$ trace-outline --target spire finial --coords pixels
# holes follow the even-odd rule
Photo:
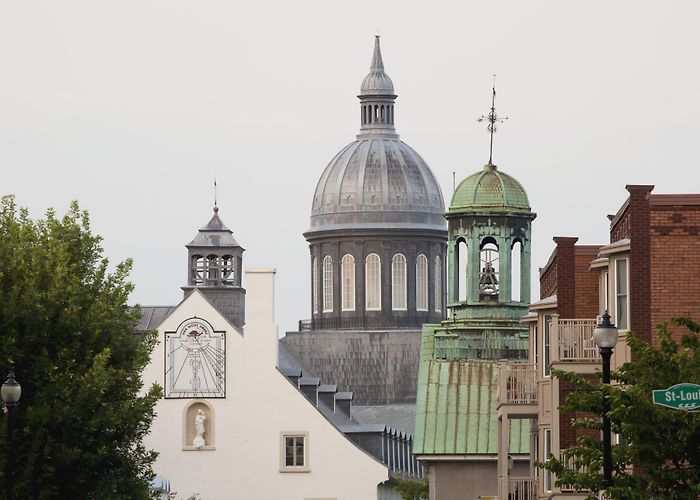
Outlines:
[[[488,165],[492,165],[493,140],[493,136],[497,129],[496,123],[501,123],[508,119],[508,117],[500,117],[496,114],[495,105],[495,99],[496,95],[495,86],[496,74],[493,75],[492,94],[492,104],[491,109],[488,115],[483,115],[476,121],[481,122],[488,121],[487,129],[490,134],[490,140],[489,161]]]
[[[214,189],[214,212],[216,213],[218,212],[217,193],[217,187],[216,174],[214,177],[213,187]]]
[[[384,71],[384,67],[381,53],[380,42],[380,36],[378,33],[375,37],[375,41],[373,57],[370,70],[373,71]]]

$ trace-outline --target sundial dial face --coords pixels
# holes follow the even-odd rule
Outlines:
[[[215,332],[213,328],[206,320],[194,317],[183,321],[175,332],[165,332],[165,398],[225,398],[225,332]]]

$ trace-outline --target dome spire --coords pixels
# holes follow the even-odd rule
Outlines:
[[[384,72],[384,66],[381,53],[380,42],[380,35],[375,35],[375,40],[373,57],[371,65],[371,71]]]
[[[374,49],[369,74],[363,79],[359,96],[361,107],[361,129],[358,138],[380,136],[394,138],[398,138],[394,126],[394,104],[396,97],[392,80],[385,71],[381,51],[379,35],[375,35]]]

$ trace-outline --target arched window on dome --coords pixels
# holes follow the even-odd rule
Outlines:
[[[443,278],[442,271],[442,264],[440,256],[436,256],[434,266],[434,278],[435,282],[434,291],[434,305],[435,311],[440,312],[442,311],[442,282]]]
[[[235,285],[234,277],[235,279],[234,259],[232,255],[224,255],[221,260],[222,270],[222,284],[224,285],[231,286]]]
[[[466,242],[463,238],[459,238],[456,243],[457,248],[455,248],[457,276],[456,275],[457,283],[458,301],[462,302],[467,300],[468,280],[468,247]]]
[[[192,272],[192,280],[191,284],[195,286],[199,286],[204,284],[205,269],[206,267],[204,257],[201,255],[193,255],[191,260]]]
[[[519,239],[514,241],[511,251],[511,301],[521,302],[521,284],[522,278],[521,274],[522,270],[521,263],[522,265],[522,251],[523,247],[522,243]]]
[[[479,294],[480,300],[497,300],[499,291],[499,250],[494,238],[488,237],[481,241],[480,256],[479,287]]]
[[[316,257],[314,257],[312,263],[312,303],[313,313],[318,313],[319,306],[318,297],[318,262]]]
[[[399,253],[394,255],[392,259],[392,310],[407,310],[407,295],[406,291],[407,287],[406,278],[406,259],[404,255]]]
[[[333,312],[333,265],[331,256],[326,256],[323,260],[323,312]]]
[[[373,122],[373,123],[377,123],[379,121],[378,118],[379,116],[378,105],[374,105]]]
[[[367,256],[365,266],[366,266],[365,273],[366,285],[365,283],[366,297],[366,302],[365,307],[367,311],[381,310],[381,264],[380,257],[374,253]]]
[[[207,286],[214,286],[219,284],[219,260],[217,255],[211,255],[207,256],[207,267],[206,274],[207,272],[206,283]]]
[[[416,310],[421,311],[428,311],[429,306],[428,301],[428,261],[425,255],[421,254],[416,258]]]
[[[341,292],[342,296],[341,305],[343,311],[355,311],[355,262],[353,256],[349,254],[343,256],[341,263],[341,277],[342,287]]]
[[[385,106],[383,105],[381,105],[380,112],[380,119],[381,123],[384,123],[385,121]]]

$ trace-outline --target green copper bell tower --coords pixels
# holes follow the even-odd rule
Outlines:
[[[483,170],[465,178],[455,190],[446,217],[448,221],[448,301],[452,320],[489,319],[516,320],[526,314],[530,299],[531,221],[537,216],[531,211],[526,192],[516,179],[498,170],[495,165],[488,163]],[[461,271],[460,258],[466,258],[466,276]],[[519,284],[519,292],[515,301],[513,283]],[[460,297],[460,289],[466,290],[466,296]],[[514,269],[514,261],[519,261],[519,269]]]

